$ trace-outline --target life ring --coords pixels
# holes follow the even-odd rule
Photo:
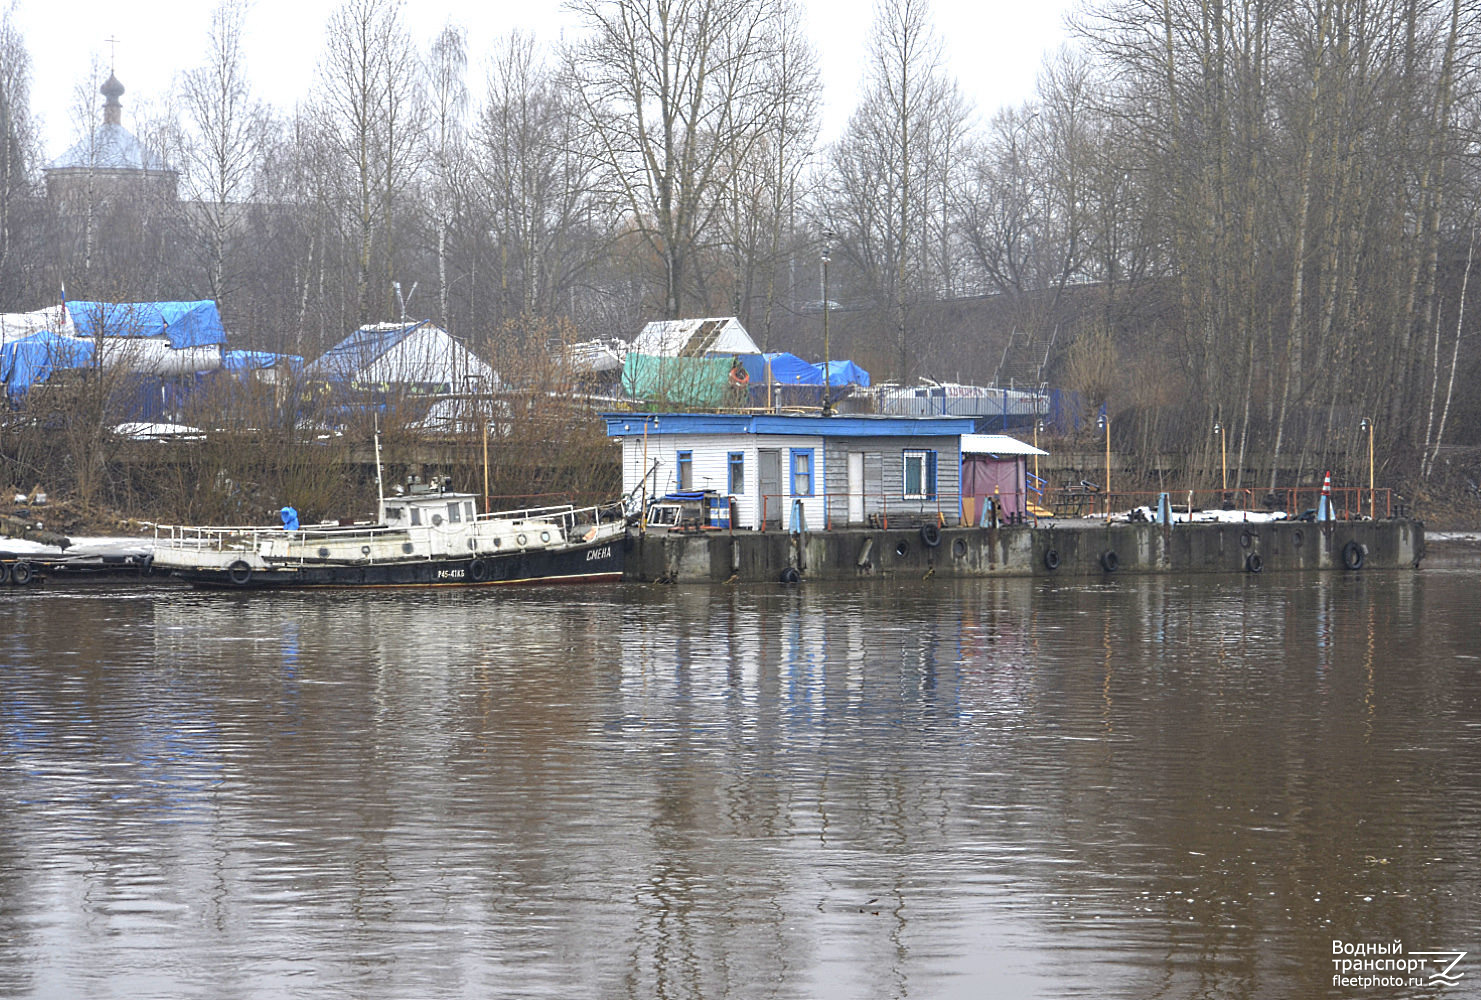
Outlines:
[[[794,567],[788,566],[781,573],[779,579],[781,583],[790,585],[799,583],[801,578],[798,570]]]
[[[1350,540],[1344,547],[1342,551],[1343,566],[1350,570],[1359,570],[1364,565],[1366,553],[1364,547],[1354,540]]]
[[[745,368],[740,366],[730,369],[729,380],[731,385],[737,387],[742,387],[747,386],[750,380],[749,375]]]
[[[10,572],[11,582],[17,586],[27,586],[33,578],[34,572],[30,564],[23,560],[15,562],[11,567]]]
[[[927,547],[932,548],[938,547],[941,542],[941,537],[940,528],[934,524],[925,524],[920,529],[920,536],[922,541]]]
[[[1061,557],[1057,549],[1050,548],[1045,551],[1043,558],[1043,563],[1046,569],[1052,572],[1057,570],[1061,564]]]
[[[479,558],[471,561],[468,572],[470,578],[473,582],[480,583],[485,581],[489,575],[489,565],[486,559]]]
[[[1107,573],[1115,573],[1119,568],[1119,559],[1114,550],[1107,550],[1100,556],[1100,563],[1103,569]]]
[[[233,585],[244,586],[250,581],[252,572],[250,565],[245,561],[240,559],[229,564],[226,571],[228,579]]]
[[[1262,558],[1258,552],[1252,552],[1247,555],[1245,562],[1245,568],[1249,573],[1258,574],[1263,570],[1263,562]]]

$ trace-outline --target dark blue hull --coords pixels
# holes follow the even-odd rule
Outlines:
[[[621,538],[563,550],[531,550],[474,558],[451,558],[351,565],[304,562],[278,568],[245,572],[245,563],[230,570],[175,569],[173,575],[197,587],[236,590],[402,588],[452,587],[457,588],[544,584],[608,582],[621,580],[626,544]]]

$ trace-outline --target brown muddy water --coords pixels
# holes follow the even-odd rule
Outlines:
[[[473,593],[318,595],[9,590],[0,597],[0,996],[11,998],[460,998],[1475,997],[1481,994],[1481,573],[1445,567],[1412,572],[733,588],[622,586]],[[1417,964],[1400,985],[1333,985],[1358,946]],[[1424,953],[1466,951],[1442,984]]]

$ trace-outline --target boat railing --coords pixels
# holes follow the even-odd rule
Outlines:
[[[287,539],[303,543],[330,538],[341,541],[374,538],[385,534],[403,530],[381,525],[364,524],[351,526],[329,526],[302,528],[289,530],[279,526],[205,526],[155,525],[155,546],[211,551],[254,550],[263,539]]]
[[[480,515],[479,521],[498,520],[545,520],[560,524],[567,537],[575,537],[577,527],[587,528],[626,523],[627,513],[623,504],[617,501],[579,508],[570,504],[496,512]]]

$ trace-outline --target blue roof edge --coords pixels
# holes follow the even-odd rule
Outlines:
[[[956,436],[975,432],[975,419],[971,417],[929,416],[853,415],[824,417],[820,415],[652,413],[606,413],[599,415],[607,422],[607,436],[620,438],[653,434],[745,434],[806,435],[840,437],[891,437]]]

